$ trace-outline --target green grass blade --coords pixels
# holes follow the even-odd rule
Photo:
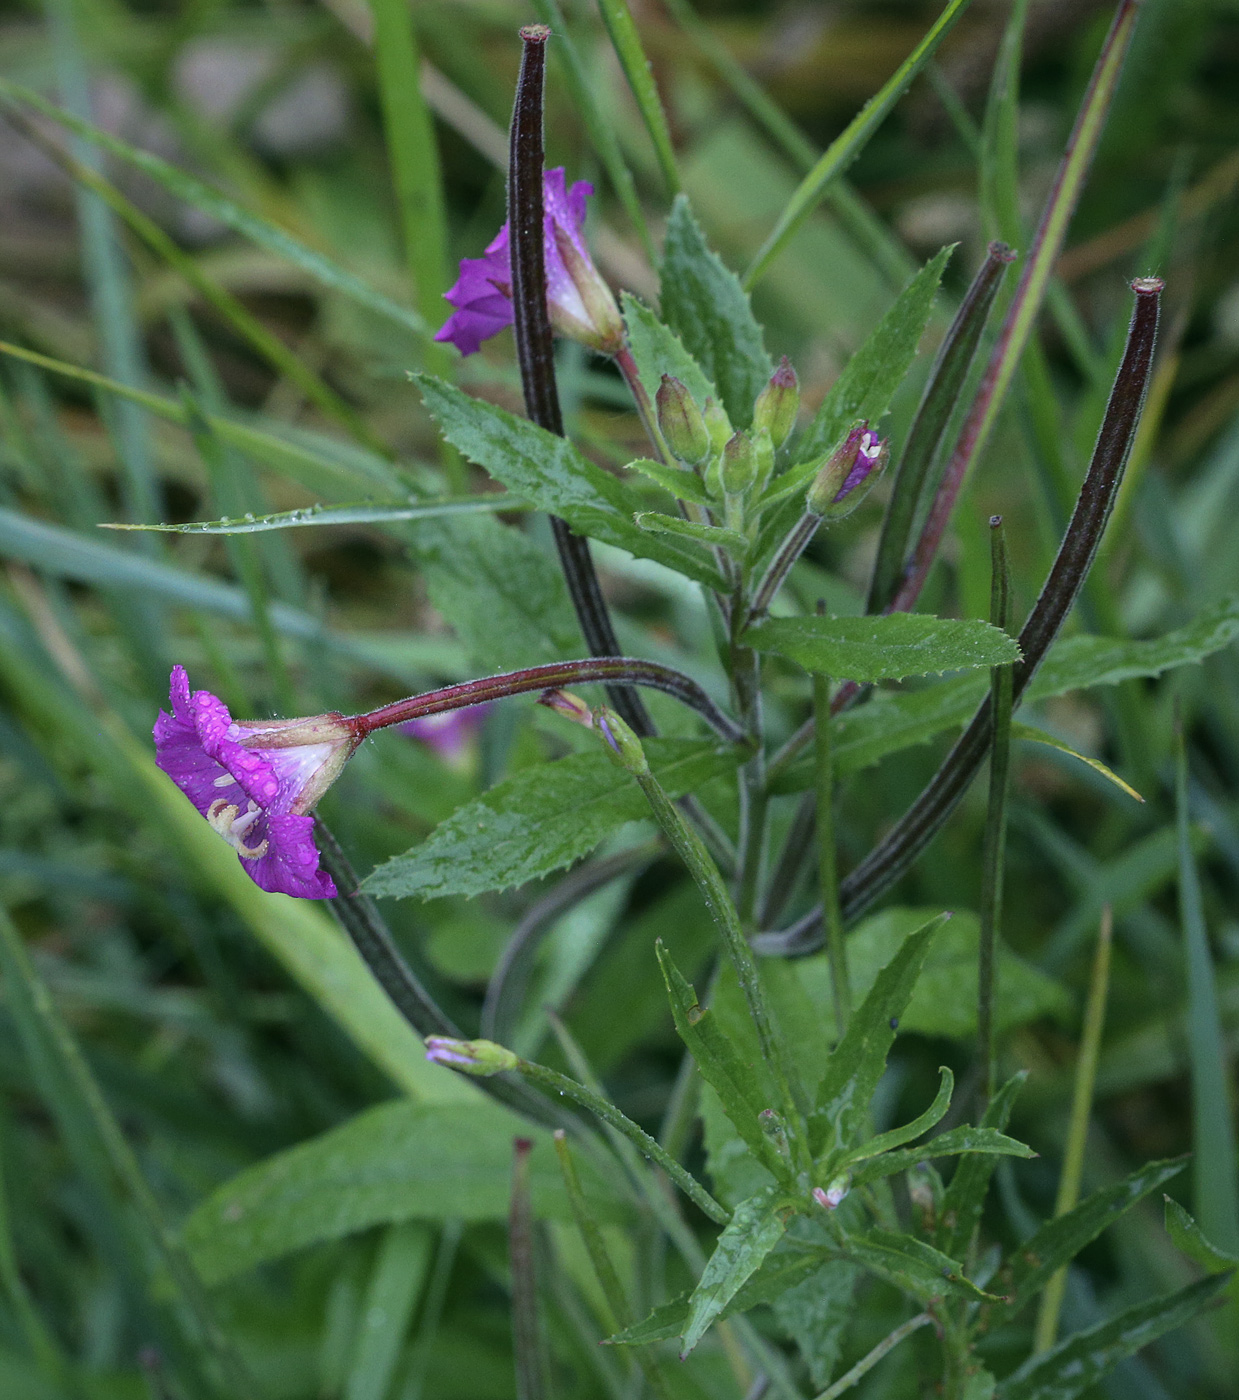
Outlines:
[[[1023,236],[1019,208],[1018,120],[1019,114],[1020,70],[1030,0],[1015,0],[995,64],[982,130],[980,165],[981,211],[988,239],[1001,239],[1015,249],[1023,244]]]
[[[1189,817],[1187,760],[1183,736],[1179,736],[1176,772],[1176,822],[1179,862],[1179,898],[1187,982],[1186,1030],[1192,1086],[1193,1156],[1192,1164],[1194,1213],[1205,1235],[1227,1253],[1239,1254],[1239,1171],[1228,1077],[1231,1062],[1221,1024],[1216,977],[1205,920],[1201,887],[1192,849]]]
[[[967,6],[970,0],[952,0],[914,51],[882,88],[866,105],[844,132],[834,141],[802,182],[754,259],[743,280],[746,291],[756,283],[823,197],[827,188],[856,158]]]
[[[598,0],[599,11],[653,144],[658,163],[670,198],[680,192],[681,184],[666,116],[651,69],[626,0]]]
[[[414,501],[362,503],[336,506],[317,505],[261,516],[173,524],[139,525],[108,523],[104,528],[122,531],[141,530],[196,535],[240,535],[314,526],[405,521],[452,515],[503,512],[523,512],[532,509],[526,501],[510,498],[510,493],[490,493]]]
[[[378,1252],[362,1311],[360,1333],[343,1400],[384,1400],[388,1396],[412,1318],[428,1278],[432,1255],[433,1233],[428,1225],[418,1220],[392,1225],[385,1233]]]

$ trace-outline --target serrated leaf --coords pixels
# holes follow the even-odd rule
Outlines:
[[[696,473],[681,467],[671,466],[648,459],[637,459],[627,464],[626,471],[636,470],[653,481],[678,499],[704,505],[714,504],[713,499]]]
[[[1012,1255],[1008,1267],[1009,1282],[1003,1291],[1009,1296],[997,1314],[1002,1318],[1014,1315],[1040,1291],[1051,1276],[1111,1224],[1151,1192],[1158,1189],[1184,1168],[1186,1158],[1148,1163],[1122,1181],[1093,1193],[1072,1210],[1045,1223]]]
[[[743,429],[751,423],[755,400],[770,378],[772,367],[760,327],[738,278],[707,245],[686,198],[682,194],[674,201],[668,222],[661,273],[661,308],[664,318],[716,388],[734,427]]]
[[[588,751],[524,769],[458,810],[417,847],[377,868],[363,883],[367,892],[377,896],[435,898],[451,894],[470,895],[517,886],[562,867],[588,853],[608,833],[624,823],[649,817],[648,805],[629,774],[617,767],[605,753]],[[705,741],[658,739],[645,741],[646,752],[659,779],[673,798],[735,767],[738,755]]]
[[[661,939],[656,942],[656,952],[666,985],[677,1032],[692,1055],[702,1076],[714,1090],[728,1118],[758,1160],[762,1161],[776,1176],[784,1176],[786,1167],[761,1129],[757,1116],[769,1105],[764,1101],[762,1082],[752,1066],[745,1061],[711,1009],[700,1007],[694,989],[680,973]]]
[[[639,529],[697,540],[707,545],[722,548],[738,558],[743,558],[749,551],[749,539],[741,532],[727,528],[671,516],[656,512],[645,511],[636,513],[634,519]]]
[[[815,1157],[845,1152],[855,1144],[894,1039],[899,1017],[903,1014],[934,937],[950,915],[941,915],[911,932],[878,976],[830,1058],[817,1095],[817,1106],[810,1119],[811,1147]]]
[[[996,1301],[995,1296],[982,1291],[964,1275],[962,1268],[956,1261],[924,1242],[899,1232],[876,1228],[861,1234],[849,1235],[842,1246],[849,1258],[921,1302],[928,1302],[952,1294],[974,1301]]]
[[[853,1152],[849,1152],[841,1163],[840,1167],[867,1160],[898,1148],[920,1136],[938,1123],[948,1110],[954,1087],[954,1075],[948,1067],[940,1067],[940,1087],[930,1106],[914,1120],[902,1127],[878,1134]]]
[[[1075,1334],[1049,1352],[1031,1358],[997,1387],[996,1400],[1075,1400],[1123,1360],[1166,1333],[1185,1324],[1210,1304],[1227,1285],[1229,1275],[1217,1275],[1200,1280],[1178,1291],[1141,1303],[1086,1331]]]
[[[964,1126],[944,1133],[920,1146],[891,1152],[867,1161],[852,1172],[851,1185],[855,1187],[910,1168],[921,1162],[950,1155],[980,1154],[1031,1159],[1038,1155],[1025,1144],[991,1128]]]
[[[778,1208],[783,1196],[781,1187],[771,1187],[737,1206],[732,1218],[720,1235],[700,1280],[689,1299],[689,1317],[683,1334],[682,1357],[692,1351],[708,1329],[784,1235],[786,1228],[785,1213]]]
[[[654,402],[664,373],[681,380],[701,409],[708,397],[718,398],[717,390],[706,373],[689,352],[678,335],[660,320],[650,308],[628,292],[623,292],[621,306],[628,333],[628,347],[637,366],[640,381],[650,401]]]
[[[844,1335],[853,1314],[855,1286],[860,1274],[859,1267],[840,1261],[832,1261],[815,1269],[812,1276],[791,1287],[784,1288],[773,1300],[773,1308],[777,1321],[795,1342],[809,1370],[814,1390],[828,1386],[841,1351]]]
[[[936,1243],[950,1255],[961,1254],[967,1249],[981,1217],[991,1177],[997,1165],[996,1160],[984,1155],[966,1156],[958,1166],[944,1192]],[[1003,1084],[987,1105],[982,1120],[980,1131],[1002,1133],[1007,1126],[1014,1103],[1028,1076],[1028,1071],[1020,1071]]]
[[[832,448],[855,420],[863,418],[876,427],[911,366],[932,312],[941,276],[953,249],[953,245],[944,248],[913,276],[875,330],[851,358],[827,394],[814,419],[798,445],[796,454],[802,461],[817,458]]]
[[[369,1109],[340,1126],[268,1158],[226,1182],[195,1209],[184,1226],[184,1241],[205,1283],[215,1283],[317,1242],[336,1239],[377,1225],[413,1219],[504,1220],[509,1207],[513,1134],[535,1138],[537,1144],[531,1161],[535,1206],[539,1213],[570,1221],[571,1212],[548,1136],[493,1101],[480,1098],[471,1104],[416,1104],[403,1099]],[[581,1160],[582,1184],[592,1209],[603,1219],[624,1220],[624,1211],[586,1162]]]
[[[498,407],[474,398],[430,375],[414,373],[427,408],[453,446],[520,497],[544,511],[560,516],[579,532],[654,561],[712,587],[723,584],[709,550],[695,542],[641,532],[631,518],[641,503],[621,482],[588,460],[568,441]]]
[[[901,679],[910,676],[1007,664],[1019,659],[1018,643],[1002,630],[979,619],[946,619],[920,614],[895,613],[883,616],[849,617],[812,616],[770,619],[745,630],[742,640],[754,649],[784,655],[809,671],[864,682]]]

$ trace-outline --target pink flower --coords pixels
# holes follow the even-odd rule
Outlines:
[[[320,870],[320,856],[313,839],[313,820],[308,814],[340,772],[362,737],[358,729],[338,713],[281,721],[233,721],[225,704],[205,689],[190,694],[187,672],[179,665],[172,670],[170,686],[171,714],[161,711],[154,728],[157,762],[217,832],[236,850],[243,868],[261,889],[312,899],[331,898],[338,892],[330,876]]]
[[[491,705],[484,702],[468,708],[439,712],[405,721],[396,726],[399,732],[423,742],[448,763],[458,764],[463,760],[472,736],[482,726]]]
[[[588,182],[578,181],[568,191],[563,167],[544,172],[544,240],[548,306],[555,331],[605,354],[614,352],[622,344],[624,329],[614,298],[592,262],[583,234],[586,199],[594,190]],[[475,353],[483,342],[513,323],[508,226],[506,222],[480,259],[461,259],[459,280],[444,296],[456,309],[434,338],[438,341],[452,341],[464,356]]]

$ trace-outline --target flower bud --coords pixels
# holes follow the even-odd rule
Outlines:
[[[563,271],[561,276],[552,261],[547,267],[547,296],[552,324],[559,333],[605,355],[615,355],[625,342],[625,327],[613,295],[590,258],[577,244],[569,230],[555,220],[552,233]]]
[[[785,355],[773,373],[769,382],[756,400],[753,423],[755,429],[766,428],[769,432],[776,451],[786,441],[795,425],[799,408],[800,396],[797,374]]]
[[[756,482],[758,465],[753,443],[747,434],[737,431],[729,439],[723,449],[721,464],[721,482],[724,493],[729,497],[742,497]]]
[[[588,704],[577,695],[558,689],[548,689],[539,696],[538,703],[566,718],[587,728],[593,728],[593,714]]]
[[[682,381],[664,373],[656,395],[657,425],[675,458],[694,466],[702,461],[710,450],[710,441],[704,418],[692,395]]]
[[[755,465],[754,486],[756,492],[760,493],[768,483],[773,473],[775,458],[775,447],[768,429],[763,426],[752,430],[752,437]]]
[[[707,397],[704,405],[703,416],[712,447],[715,452],[721,452],[733,432],[728,416],[722,406],[713,397]]]
[[[806,496],[806,507],[812,514],[838,520],[851,513],[860,503],[881,474],[889,457],[889,444],[862,422],[853,427],[842,445],[825,460]]]
[[[639,737],[615,711],[605,706],[593,711],[593,723],[612,755],[621,766],[634,775],[643,776],[650,771]]]
[[[432,1062],[478,1077],[487,1077],[517,1068],[520,1062],[515,1053],[493,1042],[485,1040],[461,1040],[438,1036],[430,1036],[425,1039],[426,1058]]]
[[[812,1193],[814,1200],[824,1209],[831,1211],[837,1208],[849,1193],[850,1185],[850,1175],[845,1173],[832,1180],[826,1188],[816,1187]]]

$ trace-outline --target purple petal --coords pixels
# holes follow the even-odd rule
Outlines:
[[[253,859],[240,858],[242,866],[260,888],[266,891],[310,899],[335,898],[337,890],[330,876],[320,869],[320,854],[313,838],[314,818],[284,813],[271,815],[254,827],[254,839],[268,841],[268,850],[263,856]]]
[[[461,259],[459,280],[445,295],[445,299],[457,309],[434,337],[436,341],[454,343],[463,355],[475,354],[482,342],[513,323],[514,314],[510,295],[499,289],[510,288],[511,279],[508,228],[506,222],[480,259]]]

